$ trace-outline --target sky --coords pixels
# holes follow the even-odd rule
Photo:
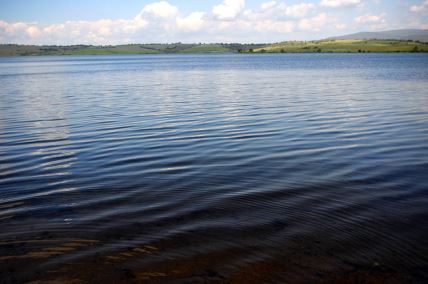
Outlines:
[[[193,43],[231,42],[246,43],[266,43],[290,40],[311,40],[363,31],[374,31],[409,28],[428,29],[428,0],[291,0],[287,1],[257,0],[179,0],[158,1],[148,0],[0,0],[0,43],[68,45],[73,44],[91,44],[102,45],[136,43],[170,43],[174,42]]]

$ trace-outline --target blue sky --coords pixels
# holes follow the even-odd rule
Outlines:
[[[287,40],[309,40],[361,31],[371,31],[407,28],[428,28],[428,0],[292,0],[288,1],[256,0],[173,0],[165,1],[129,0],[55,0],[0,0],[0,43],[48,44],[105,44],[167,42],[271,42]]]

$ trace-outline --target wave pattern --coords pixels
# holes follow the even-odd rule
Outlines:
[[[62,279],[69,276],[97,281],[126,282],[130,280],[177,282],[232,281],[319,281],[363,271],[382,276],[376,280],[424,281],[428,279],[428,194],[428,56],[420,54],[322,54],[318,55],[212,55],[113,56],[1,58],[0,66],[0,278],[7,282],[41,279]]]

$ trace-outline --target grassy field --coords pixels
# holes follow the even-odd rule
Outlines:
[[[72,46],[46,46],[24,45],[11,45],[13,44],[0,45],[0,56],[29,55],[92,55],[115,54],[157,54],[180,53],[231,53],[254,49],[264,46],[260,44],[208,44],[187,44],[178,43],[174,44],[135,44],[111,46],[74,45]]]
[[[119,54],[159,54],[182,53],[288,53],[311,53],[340,52],[344,53],[349,52],[355,53],[360,52],[428,52],[428,43],[412,41],[386,40],[322,40],[318,41],[291,41],[267,45],[265,44],[185,44],[181,43],[169,44],[135,44],[111,46],[76,45],[70,46],[50,46],[18,45],[6,44],[0,45],[0,56],[29,55],[96,55]]]
[[[413,41],[387,40],[322,40],[318,41],[291,41],[273,44],[251,50],[252,52],[259,53],[267,52],[270,53],[297,53],[338,52],[345,53],[352,52],[350,53],[367,52],[428,52],[428,43],[417,42]]]

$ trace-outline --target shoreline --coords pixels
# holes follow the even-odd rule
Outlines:
[[[167,44],[134,44],[101,46],[87,45],[71,45],[67,46],[47,45],[30,45],[8,44],[0,44],[0,56],[29,56],[60,55],[122,55],[157,54],[243,54],[276,53],[375,53],[428,53],[428,43],[419,41],[401,40],[321,40],[319,41],[289,41],[280,43],[266,44],[240,44],[236,43],[230,44],[221,43],[211,44],[185,44],[181,43]]]
[[[187,55],[191,56],[192,55],[283,55],[290,54],[288,55],[318,54],[428,54],[428,51],[415,52],[403,51],[384,51],[380,52],[282,52],[244,52],[240,53],[234,52],[226,52],[222,53],[218,52],[210,52],[188,53],[126,53],[116,54],[118,53],[98,54],[39,54],[17,55],[1,55],[0,53],[0,58],[17,57],[52,57],[63,56],[67,57],[90,56],[148,56]]]
[[[308,240],[291,240],[280,252],[253,259],[232,251],[222,250],[199,255],[176,258],[166,257],[181,245],[182,239],[180,243],[157,242],[144,245],[136,245],[119,248],[106,252],[88,253],[92,247],[102,245],[103,240],[67,239],[57,239],[50,235],[45,235],[45,239],[39,239],[23,241],[1,242],[0,247],[15,246],[14,252],[22,254],[5,256],[0,258],[1,267],[0,272],[1,279],[7,283],[25,282],[32,283],[147,283],[175,283],[179,282],[192,283],[345,283],[416,283],[426,280],[423,274],[416,275],[402,267],[401,271],[392,265],[393,259],[381,259],[379,263],[368,260],[352,262],[330,254],[324,245]],[[34,265],[37,261],[41,265]]]

